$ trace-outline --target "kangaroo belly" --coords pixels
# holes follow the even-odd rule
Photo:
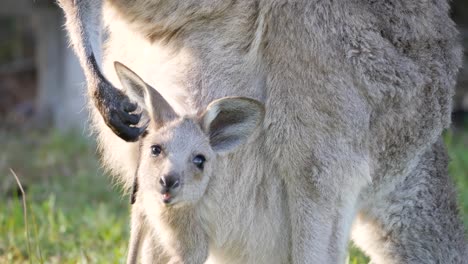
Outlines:
[[[242,168],[231,168],[231,171],[241,172],[237,175],[231,175],[227,177],[220,177],[222,182],[216,182],[207,192],[206,202],[201,210],[204,227],[210,239],[210,255],[208,263],[287,263],[290,256],[290,223],[287,196],[282,179],[274,173],[259,167],[255,162],[244,162]],[[246,151],[241,148],[240,152]]]
[[[290,254],[289,250],[290,236],[290,226],[287,214],[282,206],[275,206],[266,210],[250,209],[249,211],[239,214],[234,218],[226,218],[217,225],[223,229],[228,229],[222,231],[224,234],[213,236],[210,244],[210,255],[208,263],[287,263]],[[254,215],[250,217],[246,216],[246,214],[253,213]],[[253,218],[249,222],[248,218]]]

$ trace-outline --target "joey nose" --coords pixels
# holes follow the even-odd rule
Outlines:
[[[169,176],[165,176],[161,177],[159,182],[163,188],[164,189],[168,190],[177,188],[180,184],[179,178],[177,176],[171,175],[167,175]]]

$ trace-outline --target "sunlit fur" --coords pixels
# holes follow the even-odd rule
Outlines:
[[[230,95],[256,98],[265,104],[266,112],[263,131],[257,139],[220,160],[228,178],[221,179],[224,189],[207,189],[206,213],[226,222],[204,228],[222,237],[216,241],[201,241],[197,246],[210,245],[209,259],[228,264],[245,257],[251,263],[343,263],[349,234],[356,214],[355,230],[374,230],[356,235],[356,242],[378,263],[447,263],[445,256],[450,255],[451,263],[463,263],[467,258],[462,224],[458,215],[453,192],[440,192],[452,185],[446,171],[447,160],[436,158],[446,152],[438,141],[442,132],[449,124],[455,78],[461,63],[461,50],[455,25],[449,17],[448,1],[396,0],[381,1],[249,0],[242,1],[214,0],[135,0],[81,1],[59,0],[65,12],[72,43],[81,59],[85,56],[86,41],[91,42],[96,50],[102,48],[102,70],[115,86],[119,87],[112,64],[116,59],[125,63],[165,97],[181,116],[199,113],[213,100]],[[130,186],[136,169],[138,145],[124,142],[105,126],[99,113],[93,109],[93,121],[105,164],[126,186]],[[158,243],[170,238],[145,240],[146,260],[158,255]],[[276,208],[288,207],[288,215],[262,214]],[[270,260],[272,251],[289,257],[284,261]],[[102,45],[96,40],[97,32],[106,32]],[[251,251],[265,259],[248,259]],[[168,255],[181,257],[176,246]],[[290,232],[290,238],[280,239],[281,232]],[[251,232],[259,236],[249,240]],[[435,242],[433,229],[439,235]],[[232,189],[234,180],[239,189]],[[224,248],[237,249],[227,253]]]

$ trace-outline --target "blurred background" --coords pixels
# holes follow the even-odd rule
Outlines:
[[[104,173],[99,167],[95,144],[87,129],[87,111],[85,105],[85,81],[78,62],[70,47],[63,27],[64,21],[62,11],[51,0],[1,0],[0,5],[0,263],[121,263],[125,256],[128,233],[128,200]],[[468,54],[464,53],[464,67],[459,74],[453,113],[453,127],[444,134],[451,158],[450,172],[458,186],[460,206],[465,222],[468,225]],[[452,15],[459,27],[465,49],[468,50],[468,0],[454,0]],[[351,245],[349,263],[368,263],[367,259]],[[27,193],[23,197],[12,173],[18,176]],[[21,199],[26,198],[26,215]]]

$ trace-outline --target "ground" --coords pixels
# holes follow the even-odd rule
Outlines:
[[[123,263],[125,258],[129,229],[129,205],[128,196],[123,196],[117,184],[113,183],[110,177],[106,177],[100,168],[94,146],[84,139],[84,135],[70,134],[63,134],[56,132],[36,132],[0,131],[0,201],[0,241],[0,263]],[[468,132],[446,132],[444,136],[451,156],[450,172],[458,186],[460,207],[464,221],[468,227]],[[17,174],[26,189],[27,217],[25,218],[21,198],[18,193],[13,175],[10,168]],[[368,263],[368,259],[354,247],[350,247],[349,263],[354,264]]]

